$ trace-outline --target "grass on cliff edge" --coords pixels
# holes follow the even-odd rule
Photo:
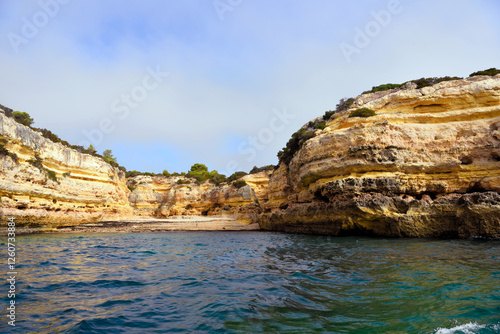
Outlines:
[[[374,110],[367,108],[360,108],[353,111],[349,114],[349,118],[356,117],[368,117],[375,116],[376,114]]]
[[[279,165],[282,163],[286,166],[288,166],[296,152],[300,150],[307,140],[315,136],[315,130],[322,130],[326,128],[326,122],[336,113],[347,110],[354,104],[355,98],[342,98],[335,110],[326,111],[324,116],[308,123],[292,135],[284,148],[278,152]],[[363,92],[361,95],[394,89],[400,89],[408,83],[415,83],[417,89],[432,86],[441,82],[464,79],[460,77],[454,77],[447,76],[441,77],[422,78],[405,82],[401,84],[394,84],[390,83],[372,87],[371,90]],[[374,116],[375,112],[367,108],[361,108],[350,113],[349,117],[367,117]],[[486,70],[472,73],[469,77],[481,75],[495,76],[500,73],[500,69],[491,68]]]

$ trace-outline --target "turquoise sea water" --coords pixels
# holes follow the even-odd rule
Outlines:
[[[3,310],[0,333],[295,333],[500,333],[500,241],[434,240],[340,238],[257,232],[190,232],[185,233],[136,234],[34,235],[17,237],[17,263],[16,328],[7,325],[6,314],[8,284],[4,285]],[[1,247],[6,249],[5,239]]]

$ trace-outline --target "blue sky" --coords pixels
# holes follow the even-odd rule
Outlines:
[[[111,148],[120,163],[130,170],[153,171],[187,171],[192,164],[199,162],[226,174],[239,170],[249,171],[253,167],[277,163],[276,154],[301,125],[335,107],[340,98],[355,96],[375,85],[391,82],[396,83],[428,76],[468,76],[471,72],[492,67],[500,68],[500,3],[496,0],[399,0],[361,0],[354,2],[336,0],[294,1],[232,0],[138,1],[56,0],[24,1],[0,0],[0,104],[29,113],[35,118],[35,126],[49,129],[74,145],[93,143],[99,151]],[[346,56],[341,45],[350,45],[358,50]],[[150,75],[156,70],[160,72],[159,81]],[[366,39],[358,36],[360,30]]]

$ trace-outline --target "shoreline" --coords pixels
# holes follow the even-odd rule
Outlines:
[[[70,226],[63,226],[55,228],[26,228],[20,227],[16,229],[18,235],[25,234],[51,234],[74,233],[142,233],[165,232],[212,231],[262,231],[257,222],[249,224],[241,222],[234,218],[225,216],[216,217],[196,216],[178,216],[176,217],[160,219],[154,218],[139,218],[119,220],[109,220],[93,223],[86,223]]]

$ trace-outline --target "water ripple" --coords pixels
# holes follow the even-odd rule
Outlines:
[[[343,238],[253,232],[233,233],[192,233],[151,234],[36,235],[19,237],[19,292],[16,299],[20,306],[17,330],[21,332],[52,333],[206,333],[310,333],[319,332],[346,333],[497,333],[499,328],[500,300],[500,243],[469,240],[456,241]]]

